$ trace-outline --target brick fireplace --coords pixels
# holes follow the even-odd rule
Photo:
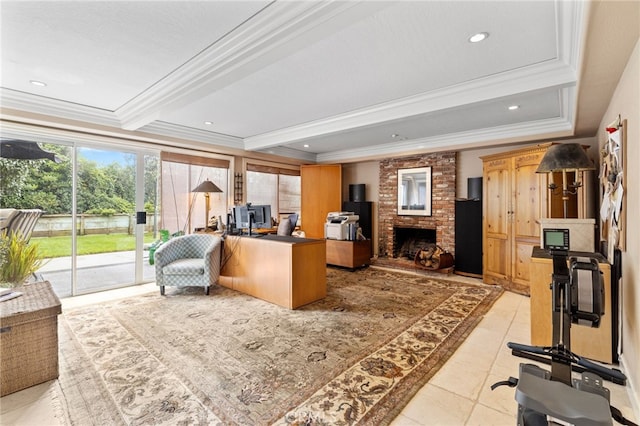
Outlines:
[[[430,244],[435,244],[437,240],[435,229],[428,229],[400,226],[394,226],[393,231],[393,257],[405,257],[412,261],[415,257],[416,252],[423,248],[425,248]]]
[[[445,250],[455,253],[455,232],[456,152],[440,152],[397,158],[387,159],[380,161],[379,204],[379,256],[388,257],[397,257],[397,249],[394,245],[395,237],[394,228],[413,228],[417,230],[432,230],[435,234],[435,242]],[[410,216],[397,214],[397,170],[418,167],[432,167],[432,216]]]

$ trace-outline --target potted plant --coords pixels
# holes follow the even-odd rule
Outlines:
[[[29,245],[27,241],[18,233],[7,233],[5,230],[0,236],[0,286],[7,287],[16,287],[24,284],[28,277],[44,265],[45,261],[39,254],[37,245]]]

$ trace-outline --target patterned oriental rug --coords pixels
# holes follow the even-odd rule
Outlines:
[[[497,287],[468,284],[371,268],[353,272],[328,268],[327,272],[328,296],[323,300],[292,311],[222,287],[213,287],[209,296],[204,295],[201,288],[185,289],[169,288],[165,298],[157,292],[124,300],[103,303],[65,311],[61,317],[60,334],[60,377],[58,383],[58,401],[66,423],[74,425],[160,424],[243,425],[317,425],[388,424],[439,368],[467,336],[503,290]]]

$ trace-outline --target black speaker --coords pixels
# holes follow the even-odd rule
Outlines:
[[[349,201],[356,202],[364,202],[365,200],[365,184],[350,184],[349,187]]]
[[[455,268],[457,272],[465,272],[477,276],[481,276],[483,268],[482,263],[482,202],[478,200],[455,200]]]
[[[474,200],[482,200],[482,177],[475,177],[473,178],[468,178],[468,190],[467,199]]]

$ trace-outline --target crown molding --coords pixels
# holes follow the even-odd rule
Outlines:
[[[290,158],[301,160],[308,162],[316,162],[317,154],[309,152],[305,152],[300,150],[283,147],[272,147],[264,150],[254,151],[251,152],[258,152]]]
[[[591,7],[590,2],[574,1],[555,1],[557,19],[556,28],[558,36],[558,58],[573,69],[577,70],[581,61],[586,39],[589,12]]]
[[[0,87],[0,103],[3,108],[7,108],[67,119],[87,122],[110,127],[120,127],[119,121],[113,112],[88,106],[22,92]]]
[[[319,163],[336,162],[346,162],[368,158],[377,158],[447,150],[454,150],[471,147],[479,147],[488,142],[492,145],[519,142],[523,142],[532,138],[539,139],[554,137],[564,137],[572,135],[573,127],[565,118],[554,118],[517,125],[500,126],[492,128],[462,132],[433,137],[402,141],[392,144],[386,144],[363,148],[349,149],[328,153],[318,154],[315,161]]]
[[[123,128],[131,130],[139,128],[161,117],[163,111],[178,108],[243,78],[255,71],[260,69],[349,24],[387,6],[384,2],[351,1],[347,2],[274,2],[253,17],[155,84],[116,110]]]
[[[243,150],[243,144],[242,138],[207,131],[173,124],[161,121],[157,121],[139,129],[138,132],[142,132],[150,134],[154,134],[182,139],[207,143],[208,144]]]
[[[245,150],[265,149],[272,146],[299,140],[382,123],[474,103],[486,101],[521,93],[553,88],[561,89],[575,84],[577,73],[560,61],[554,60],[532,66],[486,77],[469,82],[456,85],[357,110],[327,118],[263,134],[245,138]]]

